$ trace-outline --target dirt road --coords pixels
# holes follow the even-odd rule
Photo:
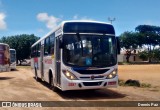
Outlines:
[[[60,92],[56,93],[49,89],[49,86],[45,83],[41,82],[37,82],[34,78],[34,74],[31,72],[30,68],[18,68],[17,71],[5,72],[1,72],[0,75],[0,100],[7,101],[59,101],[75,101],[79,100],[82,101],[86,100],[97,101],[97,100],[102,101],[159,101],[160,99],[160,65],[120,65],[119,68],[119,78],[124,80],[131,79],[135,79],[140,80],[140,82],[151,84],[151,88],[147,88],[129,87],[120,86],[117,88],[110,89],[106,89],[94,91],[68,91],[64,92],[58,91]]]

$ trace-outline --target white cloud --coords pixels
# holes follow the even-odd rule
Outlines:
[[[50,16],[46,13],[40,13],[37,15],[37,19],[42,22],[45,22],[46,23],[46,27],[50,29],[52,29],[56,27],[59,21],[60,23],[61,19],[57,18],[54,16]]]
[[[6,25],[5,19],[6,15],[4,13],[0,13],[0,30],[5,30],[7,27],[7,23]]]

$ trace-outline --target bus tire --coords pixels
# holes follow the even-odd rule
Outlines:
[[[49,79],[50,87],[50,89],[54,91],[55,92],[57,92],[58,88],[54,86],[53,78],[52,73],[49,74],[50,78],[49,77],[50,81]]]

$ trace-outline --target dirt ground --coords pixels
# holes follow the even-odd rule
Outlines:
[[[119,79],[126,81],[126,80],[131,79],[138,80],[143,83],[150,84],[151,84],[151,87],[144,88],[136,87],[119,86],[118,88],[105,89],[93,91],[68,91],[64,92],[58,91],[58,93],[56,93],[49,89],[49,87],[46,83],[42,82],[38,82],[34,79],[34,75],[31,71],[29,67],[19,67],[18,66],[17,71],[5,72],[1,72],[0,75],[0,100],[3,101],[159,101],[160,99],[160,65],[119,65]],[[95,109],[100,110],[103,109],[100,107]],[[111,109],[109,108],[103,108],[109,110]],[[86,108],[81,108],[82,110]],[[64,108],[60,108],[58,109],[62,109]],[[144,109],[148,110],[148,108]],[[120,108],[117,109],[120,110]],[[131,110],[135,108],[130,109]]]

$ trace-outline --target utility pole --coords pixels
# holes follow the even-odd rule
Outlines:
[[[113,20],[114,22],[116,20],[116,18],[112,18],[108,17],[108,21],[110,21],[112,25]]]

